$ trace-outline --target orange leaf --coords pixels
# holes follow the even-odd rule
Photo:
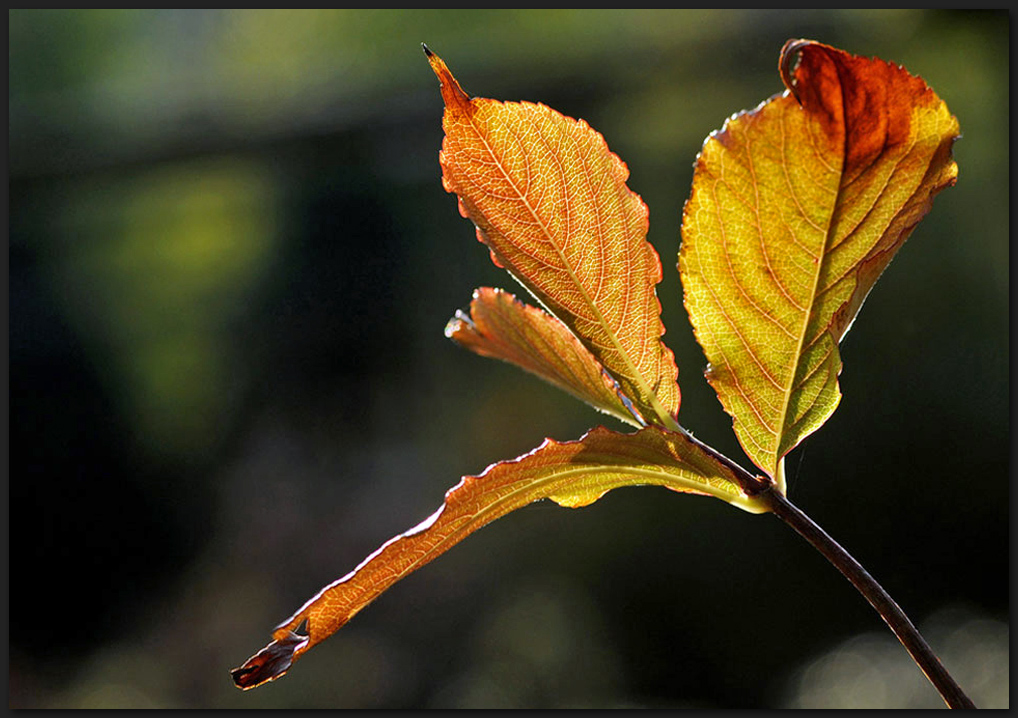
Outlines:
[[[959,132],[957,121],[923,80],[886,61],[855,56],[819,43],[799,39],[784,46],[779,66],[788,91],[753,110],[733,117],[706,141],[696,163],[692,192],[684,210],[679,266],[690,320],[709,363],[707,377],[730,415],[738,438],[753,462],[782,485],[782,458],[833,413],[840,398],[837,378],[842,366],[838,346],[872,286],[920,219],[930,210],[933,195],[956,181],[957,171],[950,149]],[[800,60],[792,77],[789,66],[797,54]]]
[[[679,492],[716,496],[752,513],[768,511],[764,505],[743,492],[733,472],[695,441],[683,434],[647,427],[634,434],[620,434],[598,426],[579,440],[561,443],[548,439],[537,449],[514,460],[494,464],[479,476],[468,476],[447,492],[443,506],[424,522],[386,542],[350,573],[327,586],[273,631],[273,641],[232,672],[236,685],[247,690],[284,674],[298,657],[335,632],[394,583],[433,560],[473,532],[492,521],[539,499],[550,499],[563,506],[575,508],[591,504],[613,488],[640,485],[660,485]],[[299,633],[303,623],[307,635]]]
[[[568,118],[543,105],[468,97],[442,61],[428,50],[429,61],[439,79],[445,106],[443,125],[446,134],[440,158],[445,189],[459,196],[461,213],[476,225],[478,239],[490,248],[493,260],[520,281],[548,310],[569,327],[614,378],[647,422],[677,429],[674,417],[681,403],[673,354],[660,340],[664,331],[655,287],[661,278],[661,265],[655,250],[646,240],[648,212],[641,199],[627,188],[628,168],[608,149],[603,137],[584,122]]]
[[[459,311],[447,325],[445,331],[447,337],[478,354],[510,362],[557,386],[599,410],[634,426],[641,426],[620,397],[615,381],[606,373],[598,361],[560,321],[541,309],[522,303],[511,294],[500,289],[484,287],[475,290],[468,315]]]

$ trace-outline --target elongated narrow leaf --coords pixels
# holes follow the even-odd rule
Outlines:
[[[770,476],[777,474],[782,457],[827,420],[841,399],[837,379],[842,366],[838,346],[876,280],[918,222],[929,211],[933,195],[956,181],[957,169],[950,152],[960,128],[945,105],[922,80],[883,60],[858,57],[809,40],[787,42],[780,58],[781,75],[789,90],[752,111],[733,117],[706,141],[696,163],[692,192],[684,211],[679,266],[691,322],[709,363],[707,377],[733,420],[736,434],[751,459]],[[793,75],[789,69],[797,54],[800,59]]]
[[[385,543],[354,570],[323,589],[292,616],[275,629],[272,642],[232,673],[240,688],[251,688],[281,676],[299,656],[332,634],[397,581],[420,568],[484,525],[534,501],[548,498],[565,507],[581,507],[592,503],[614,488],[639,485],[660,485],[676,491],[715,496],[756,514],[768,509],[743,493],[733,472],[685,435],[648,427],[634,434],[619,434],[599,426],[577,441],[560,443],[547,439],[539,448],[515,460],[494,464],[479,476],[468,476],[447,492],[443,506],[424,522]],[[304,624],[306,635],[297,631]]]
[[[430,63],[439,79],[446,108],[442,124],[446,133],[440,158],[445,189],[459,196],[461,213],[476,225],[478,238],[490,248],[493,260],[520,281],[549,311],[568,326],[617,381],[647,422],[674,428],[680,399],[673,353],[660,341],[664,331],[655,287],[661,278],[661,265],[655,250],[646,240],[648,212],[641,199],[627,188],[628,168],[608,148],[602,136],[585,123],[564,116],[543,105],[469,98],[441,60],[429,52]]]
[[[458,344],[479,354],[512,363],[555,385],[599,410],[635,426],[641,426],[619,395],[617,384],[604,370],[598,361],[560,321],[543,310],[523,303],[511,294],[500,289],[484,287],[475,291],[468,314],[458,311],[445,328],[446,335]]]

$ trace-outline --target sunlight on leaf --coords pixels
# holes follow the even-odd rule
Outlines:
[[[542,309],[524,304],[511,294],[502,290],[485,287],[475,291],[468,314],[459,311],[447,325],[445,334],[458,344],[479,354],[512,363],[555,385],[599,410],[629,424],[639,427],[639,423],[620,397],[616,384],[594,357],[560,321]]]
[[[662,277],[658,255],[647,240],[648,211],[641,199],[627,188],[628,168],[608,148],[603,137],[584,122],[568,118],[543,105],[472,98],[463,91],[442,60],[428,51],[429,62],[439,79],[445,106],[443,124],[446,134],[440,158],[446,190],[459,196],[461,213],[476,225],[478,239],[489,247],[494,262],[507,270],[570,329],[615,379],[647,422],[675,429],[680,397],[673,354],[660,340],[664,331],[655,287]]]
[[[782,457],[831,416],[841,398],[837,380],[842,365],[838,345],[876,280],[931,205],[933,195],[955,182],[958,173],[950,150],[960,131],[956,119],[923,80],[883,60],[858,57],[813,41],[789,41],[781,52],[780,69],[787,91],[749,112],[736,115],[706,141],[696,163],[692,192],[685,206],[679,264],[689,317],[709,363],[707,377],[733,421],[738,439],[753,462],[781,484]]]
[[[715,496],[749,512],[758,514],[768,509],[744,493],[732,471],[683,434],[648,427],[634,434],[620,434],[598,426],[577,441],[557,442],[548,438],[539,448],[516,459],[494,464],[479,476],[467,476],[447,492],[443,506],[424,522],[386,542],[350,573],[327,586],[273,632],[273,641],[233,672],[235,683],[246,690],[283,675],[297,658],[336,631],[393,584],[434,559],[484,525],[535,501],[548,498],[564,507],[574,508],[589,505],[614,488],[657,484],[678,492]]]

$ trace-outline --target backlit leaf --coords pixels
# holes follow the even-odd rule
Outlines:
[[[619,396],[615,381],[607,375],[598,361],[560,321],[540,308],[524,304],[503,290],[484,287],[475,291],[468,314],[459,311],[447,325],[444,333],[458,344],[479,354],[512,363],[561,388],[599,410],[635,426],[641,426]]]
[[[782,457],[831,416],[841,398],[837,380],[842,364],[838,347],[870,289],[920,219],[929,211],[934,194],[954,183],[958,172],[950,150],[959,133],[957,121],[923,80],[883,60],[858,57],[813,41],[789,41],[781,53],[780,72],[789,91],[727,121],[723,129],[707,139],[697,160],[691,196],[685,205],[679,265],[689,317],[709,363],[707,377],[731,417],[740,443],[757,466],[780,481]],[[800,58],[793,74],[790,68],[795,56]]]
[[[232,672],[236,685],[247,690],[284,674],[298,657],[332,634],[397,581],[431,561],[484,525],[534,501],[548,498],[562,506],[575,508],[589,505],[614,488],[656,484],[679,492],[712,495],[755,514],[769,510],[760,502],[744,493],[732,471],[686,435],[648,427],[634,434],[619,434],[599,426],[579,440],[561,443],[548,439],[537,449],[514,460],[494,464],[478,476],[467,476],[447,492],[443,506],[421,524],[389,540],[347,575],[327,586],[273,632],[273,641]]]
[[[446,134],[440,158],[445,189],[459,196],[461,213],[476,225],[478,239],[489,247],[494,262],[510,271],[548,310],[569,327],[614,378],[646,422],[673,428],[680,401],[673,355],[660,339],[664,331],[655,287],[662,277],[658,255],[647,241],[648,211],[641,199],[627,188],[628,168],[608,148],[603,137],[584,122],[569,118],[543,105],[468,97],[442,61],[429,51],[429,60],[440,81],[445,107],[443,125]]]

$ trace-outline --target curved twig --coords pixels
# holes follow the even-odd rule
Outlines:
[[[810,518],[783,495],[774,491],[766,491],[757,497],[768,504],[774,514],[798,533],[831,562],[867,600],[880,615],[936,689],[949,707],[971,709],[977,708],[944,667],[931,648],[903,611],[877,581],[839,544]]]

